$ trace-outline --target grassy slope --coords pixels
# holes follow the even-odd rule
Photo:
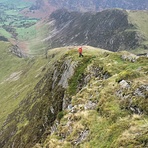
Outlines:
[[[68,49],[64,50],[66,49],[60,50],[63,48],[57,49],[53,49],[55,50],[50,51],[49,58],[50,56],[51,55],[56,54],[56,58],[55,58],[51,61],[43,56],[37,57],[39,58],[23,59],[19,58],[9,52],[8,48],[12,46],[8,43],[2,42],[0,42],[0,69],[1,67],[0,74],[0,104],[2,105],[0,109],[0,128],[7,117],[8,113],[9,114],[17,108],[22,99],[24,99],[27,94],[32,91],[35,86],[39,81],[42,77],[46,71],[46,70],[43,71],[41,70],[47,67],[45,66],[49,67],[63,55]]]
[[[10,45],[10,44],[2,42],[0,42],[0,53],[1,51],[0,58],[0,69],[1,67],[0,74],[0,104],[2,104],[1,108],[0,109],[0,126],[2,126],[2,124],[6,118],[8,114],[15,110],[14,109],[18,107],[18,105],[20,102],[26,95],[28,93],[32,90],[41,77],[40,72],[41,72],[43,67],[47,64],[48,61],[44,60],[46,59],[42,57],[37,59],[21,59],[9,53],[8,48]]]
[[[130,11],[129,14],[129,18],[137,27],[137,29],[143,33],[148,40],[148,26],[147,28],[148,20],[148,11]]]
[[[40,21],[39,23],[38,21],[38,23],[27,28],[21,27],[23,28],[19,28],[15,31],[18,33],[17,39],[18,38],[19,43],[26,44],[25,49],[26,49],[25,52],[27,52],[28,55],[37,55],[44,54],[47,49],[47,42],[46,44],[43,40],[47,37],[49,36],[49,32],[50,28],[48,24],[45,22]],[[49,47],[49,44],[48,45]]]
[[[0,58],[2,59],[0,65],[2,69],[0,73],[0,103],[2,106],[0,109],[0,126],[2,126],[2,122],[4,122],[8,114],[15,110],[22,99],[30,92],[31,92],[37,83],[42,77],[48,68],[54,63],[59,60],[65,55],[84,66],[79,66],[74,75],[77,77],[80,72],[85,73],[89,73],[87,66],[92,64],[96,67],[103,67],[103,71],[106,71],[113,76],[108,79],[103,81],[98,80],[95,77],[91,79],[90,83],[79,92],[71,96],[72,100],[72,105],[77,106],[78,104],[77,112],[73,114],[67,113],[62,119],[58,127],[58,131],[48,137],[43,145],[48,147],[49,145],[54,148],[58,147],[58,146],[66,148],[72,147],[72,142],[77,139],[78,135],[82,130],[89,129],[90,132],[88,138],[79,146],[82,147],[95,148],[100,147],[117,148],[121,146],[126,147],[132,147],[139,143],[139,148],[142,144],[141,140],[142,141],[146,142],[145,132],[148,128],[147,123],[147,116],[143,115],[136,115],[132,114],[128,111],[120,109],[122,105],[117,97],[115,97],[115,92],[119,89],[119,85],[117,81],[123,79],[127,79],[127,81],[132,81],[132,88],[136,87],[142,84],[147,84],[147,77],[146,73],[147,69],[146,62],[147,64],[147,59],[140,59],[134,63],[120,59],[122,54],[123,56],[123,52],[119,53],[114,53],[91,47],[88,46],[84,47],[84,58],[79,58],[78,56],[77,47],[66,47],[54,49],[48,52],[48,59],[43,58],[45,57],[40,57],[36,59],[20,59],[14,56],[7,51],[9,45],[5,43],[1,42],[1,54]],[[98,102],[98,107],[93,110],[84,110],[83,106],[86,102],[91,100],[92,101]],[[61,144],[61,138],[63,137],[59,136],[62,132],[66,134],[70,127],[65,125],[72,120],[71,126],[73,130],[69,135],[69,133]],[[76,88],[77,83],[74,83],[74,85],[70,85],[66,93],[77,92],[72,90]],[[141,134],[140,140],[138,142],[136,134],[137,132]],[[52,54],[57,55],[51,60]],[[141,71],[137,71],[139,67],[142,67]],[[79,105],[83,107],[79,110]],[[89,58],[89,62],[85,62],[88,60]]]
[[[144,45],[148,46],[148,11],[128,11],[129,19],[130,22],[135,25],[136,29],[141,35],[145,37],[146,41],[143,42],[143,46]],[[145,51],[142,52],[148,52],[146,49]],[[137,51],[138,53],[139,49],[137,49]],[[141,47],[140,51],[142,49]]]

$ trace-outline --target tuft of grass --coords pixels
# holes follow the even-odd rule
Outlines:
[[[138,71],[128,70],[124,70],[126,71],[123,71],[118,74],[118,79],[117,77],[116,82],[120,82],[122,80],[127,80],[137,78],[141,75],[140,74]]]
[[[66,112],[64,111],[62,111],[58,113],[57,118],[59,121],[64,117],[65,114],[66,116]]]
[[[72,95],[76,93],[78,87],[79,81],[83,76],[84,73],[86,68],[90,63],[92,59],[89,58],[91,57],[86,57],[82,58],[82,59],[79,63],[75,70],[75,72],[73,76],[69,81],[68,84],[69,82],[69,87],[68,91],[70,95]]]

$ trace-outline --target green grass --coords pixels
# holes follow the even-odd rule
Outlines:
[[[23,141],[29,140],[29,136],[34,136],[32,132],[30,133],[24,129],[25,134],[21,131],[25,126],[30,125],[27,130],[33,130],[31,124],[37,124],[28,122],[33,119],[32,115],[35,115],[35,118],[38,124],[42,125],[42,118],[44,121],[44,111],[46,110],[45,105],[49,106],[48,102],[51,92],[47,89],[51,87],[52,83],[45,80],[50,75],[52,79],[52,71],[48,71],[58,69],[65,60],[70,59],[74,62],[77,62],[77,66],[74,75],[69,81],[69,88],[65,91],[68,92],[68,98],[71,99],[71,104],[76,108],[76,112],[72,113],[68,110],[64,110],[57,113],[57,118],[59,122],[57,131],[51,135],[49,134],[43,146],[64,147],[72,147],[75,140],[79,139],[80,133],[88,129],[89,133],[85,140],[77,146],[81,148],[85,147],[92,148],[117,148],[121,146],[125,147],[134,147],[137,143],[140,148],[147,142],[145,128],[146,130],[147,117],[145,111],[143,115],[133,115],[130,111],[125,109],[128,101],[125,98],[124,102],[116,96],[116,92],[120,89],[117,79],[124,79],[132,82],[130,89],[123,91],[124,95],[133,94],[137,87],[146,83],[147,77],[146,73],[147,71],[147,58],[140,58],[134,63],[127,60],[126,61],[121,58],[121,55],[128,54],[124,52],[114,53],[87,46],[83,46],[83,53],[84,57],[78,57],[78,47],[66,47],[53,49],[48,51],[48,58],[40,56],[40,57],[29,59],[21,59],[9,53],[7,49],[10,47],[10,44],[2,42],[0,44],[0,66],[2,70],[0,73],[0,103],[2,106],[0,109],[0,127],[10,113],[16,109],[21,101],[26,98],[29,98],[29,101],[33,101],[38,93],[38,90],[43,90],[46,82],[47,85],[45,91],[46,94],[42,96],[38,96],[39,98],[38,102],[34,102],[26,109],[25,105],[22,111],[27,110],[30,115],[27,119],[22,112],[18,117],[21,122],[13,122],[13,126],[17,124],[18,129],[17,134],[18,137],[21,132]],[[100,79],[97,77],[91,77],[91,79],[86,86],[79,91],[77,91],[77,87],[83,73],[91,76],[91,71],[90,67],[98,68],[102,68],[99,72],[103,73],[108,72],[111,76],[107,79]],[[142,104],[146,104],[146,98],[143,102],[144,97],[136,99],[129,96],[131,103],[137,105],[147,112],[147,106]],[[96,108],[88,110],[85,109],[85,106],[88,101],[92,101],[96,103]],[[59,95],[57,91],[54,95],[57,100]],[[37,86],[37,92],[34,92],[34,87]],[[46,109],[49,110],[49,117],[51,112],[50,107]],[[47,71],[50,73],[43,78]],[[141,137],[136,136],[138,132]],[[52,67],[56,63],[57,67]],[[142,67],[140,71],[136,69]],[[10,77],[15,73],[15,77]],[[41,105],[40,102],[41,100],[44,100]],[[31,94],[30,99],[27,95]],[[66,134],[65,138],[61,137]],[[18,77],[18,80],[13,78]],[[136,80],[139,78],[140,81]]]
[[[48,25],[44,24],[45,25],[41,24],[40,26],[36,25],[33,24],[38,21],[35,19],[30,20],[32,19],[29,20],[26,20],[22,23],[25,24],[29,24],[33,23],[32,24],[30,27],[23,27],[17,28],[16,25],[17,27],[20,23],[21,25],[21,21],[16,23],[19,23],[15,25],[16,30],[17,34],[18,34],[17,39],[23,42],[27,42],[27,48],[29,49],[28,54],[33,55],[37,55],[44,54],[47,49],[47,44],[42,40],[48,36],[48,30],[47,32],[48,28],[49,30]]]
[[[0,104],[3,104],[1,108],[0,109],[0,127],[6,118],[8,114],[9,114],[16,108],[17,108],[21,100],[31,91],[42,76],[39,75],[42,69],[41,70],[42,65],[44,67],[46,64],[46,59],[42,57],[37,59],[23,59],[19,58],[14,55],[11,54],[8,50],[10,44],[2,42],[0,42],[0,53],[1,51],[0,58],[0,65],[1,69],[0,74]]]
[[[41,24],[41,26],[37,27],[39,26],[32,26],[33,29],[31,30],[33,31],[29,30],[34,33],[31,34],[31,40],[29,42],[29,47],[30,51],[29,49],[29,54],[44,54],[48,47],[47,44],[42,40],[49,36],[49,28],[47,24]]]
[[[13,70],[18,71],[23,65],[21,64],[25,62],[22,59],[18,58],[17,57],[13,55],[8,51],[11,46],[9,43],[1,42],[0,43],[0,53],[1,51],[0,58],[1,58],[0,65],[1,69],[0,76],[0,82],[5,81],[3,80],[7,78],[5,77],[7,77],[13,72],[15,71]]]
[[[17,31],[18,35],[18,39],[28,41],[34,38],[36,38],[37,32],[35,26],[32,26],[28,28],[25,28],[21,27],[23,28],[18,28]]]
[[[11,34],[4,29],[2,28],[0,28],[0,35],[1,35],[7,38],[11,38]]]
[[[6,15],[10,16],[14,15],[13,16],[19,15],[19,12],[16,10],[8,10],[4,13],[6,13]]]
[[[42,56],[35,58],[25,59],[19,58],[9,52],[8,48],[12,46],[8,43],[2,42],[0,42],[0,69],[1,67],[0,74],[0,104],[3,104],[0,109],[0,126],[1,128],[2,124],[10,113],[14,111],[18,106],[21,101],[31,92],[32,92],[34,88],[39,81],[44,75],[45,74],[47,69],[46,66],[49,68],[50,67],[68,51],[65,48],[61,49],[54,49],[49,51],[48,54],[48,59],[47,59],[43,56]],[[55,58],[52,58],[52,62],[50,57],[54,54],[56,54]],[[46,68],[45,69],[45,70],[42,69]]]
[[[81,80],[82,76],[85,72],[85,70],[88,65],[89,63],[90,65],[91,59],[90,57],[85,57],[83,58],[82,58],[81,62],[80,62],[78,67],[77,67],[73,76],[69,81],[69,94],[71,95],[76,93],[78,86],[79,81]]]
[[[129,22],[130,22],[136,27],[136,31],[138,31],[140,36],[145,38],[145,39],[142,43],[142,47],[139,47],[135,50],[134,50],[130,52],[137,53],[142,53],[140,52],[145,53],[148,51],[144,49],[145,46],[148,47],[148,26],[147,28],[148,24],[148,11],[129,11],[128,14],[129,18]]]
[[[87,138],[76,146],[81,148],[85,147],[90,148],[116,148],[120,147],[127,148],[125,147],[132,148],[136,146],[137,144],[139,148],[145,147],[147,140],[145,129],[147,129],[147,118],[146,114],[147,110],[146,106],[143,104],[146,104],[145,100],[141,98],[133,99],[130,95],[133,95],[134,90],[140,85],[146,84],[147,78],[146,74],[147,70],[147,58],[143,57],[134,62],[127,60],[123,60],[120,56],[128,53],[124,52],[115,53],[107,52],[103,52],[99,48],[98,51],[90,47],[84,46],[83,49],[84,58],[78,58],[77,47],[69,48],[67,55],[73,59],[73,60],[78,62],[78,65],[72,78],[70,79],[68,91],[69,91],[68,97],[72,99],[71,102],[74,107],[76,111],[73,113],[67,110],[67,114],[63,116],[63,113],[59,124],[58,129],[53,135],[49,135],[44,144],[44,147],[51,145],[54,147],[62,146],[60,147],[72,147],[77,140],[81,132],[85,129],[89,129],[89,134]],[[81,73],[89,74],[87,69],[90,65],[95,67],[103,67],[102,73],[107,70],[111,75],[108,79],[100,80],[92,78],[90,82],[81,90],[77,92],[78,81],[81,77]],[[117,90],[122,90],[119,85],[117,79],[123,80],[123,79],[127,80],[131,82],[131,88],[123,91],[123,95],[129,95],[129,100],[134,105],[136,105],[146,111],[144,113],[145,116],[132,114],[129,110],[125,109],[129,103],[121,102],[127,100],[120,100],[116,95]],[[84,106],[86,102],[91,101],[97,102],[97,108],[92,110],[85,110]],[[135,134],[138,132],[140,133],[140,138]],[[140,71],[137,68],[142,67]],[[57,135],[63,135],[66,137],[59,136]],[[61,145],[61,139],[63,142]],[[141,128],[144,126],[145,128]],[[132,56],[131,54],[128,55]]]
[[[129,20],[133,23],[135,24],[133,25],[137,25],[136,26],[139,31],[143,31],[142,32],[148,39],[148,26],[147,28],[148,20],[148,12],[146,11],[130,11],[129,14]]]
[[[13,37],[14,33],[17,33],[18,35],[17,39],[18,38],[20,40],[30,40],[30,38],[35,38],[34,31],[36,30],[32,27],[29,27],[35,24],[38,20],[36,19],[24,17],[24,16],[20,14],[20,10],[25,8],[31,6],[32,3],[30,2],[26,2],[18,0],[8,1],[9,0],[4,0],[0,2],[4,4],[4,7],[1,7],[1,12],[2,12],[0,17],[2,20],[0,24],[1,28],[0,29],[0,34],[9,39]],[[10,31],[11,30],[13,29],[13,33],[5,30],[5,29],[1,27],[3,27],[3,25],[7,25],[7,29],[8,27]]]
[[[108,148],[115,147],[113,143],[119,136],[124,130],[128,129],[129,125],[128,121],[124,122],[120,121],[117,123],[112,124],[108,121],[106,120],[108,119],[98,118],[96,113],[96,115],[94,114],[90,114],[92,115],[88,117],[91,118],[91,123],[93,123],[94,124],[90,124],[91,133],[89,139],[90,137],[90,140],[88,144],[87,145],[88,147],[93,148]],[[83,143],[82,146],[80,147],[83,147]]]

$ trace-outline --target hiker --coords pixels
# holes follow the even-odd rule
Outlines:
[[[79,54],[79,57],[83,57],[82,52],[82,48],[81,46],[78,50]]]

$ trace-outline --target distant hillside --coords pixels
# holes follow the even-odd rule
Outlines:
[[[33,4],[28,7],[22,10],[21,13],[22,14],[29,17],[36,18],[43,18],[48,17],[51,13],[57,9],[58,9],[57,7],[52,5],[46,0],[32,0],[29,2],[33,2],[31,3]],[[26,0],[22,0],[24,1]]]
[[[148,15],[147,11],[139,12],[125,11],[117,9],[106,10],[101,12],[96,13],[86,12],[88,13],[72,12],[68,12],[67,10],[61,9],[63,10],[58,10],[52,13],[50,17],[50,26],[52,26],[48,36],[45,40],[47,40],[47,42],[53,49],[53,47],[57,47],[71,45],[89,45],[106,49],[113,51],[126,50],[133,50],[141,48],[141,50],[143,50],[147,51],[148,47],[147,41],[148,41],[147,27],[148,21],[147,22]],[[143,19],[140,18],[144,15]],[[136,17],[136,13],[138,17]]]
[[[69,0],[64,1],[58,0],[29,0],[31,1],[26,0],[22,0],[22,2],[25,2],[30,3],[29,7],[28,7],[21,12],[26,16],[34,17],[38,18],[42,18],[43,17],[48,16],[54,11],[58,9],[66,9],[70,11],[77,11],[81,12],[94,11],[94,12],[112,8],[118,8],[130,10],[148,10],[148,1],[146,0],[119,0],[121,1],[113,0],[77,0],[73,1]]]
[[[30,41],[30,38],[35,38],[36,30],[34,26],[38,21],[38,19],[34,18],[29,18],[20,14],[20,12],[28,7],[30,7],[32,4],[33,3],[21,0],[15,0],[11,1],[5,0],[1,0],[0,3],[0,40],[4,40],[2,41],[9,40],[14,46],[18,46],[23,52],[28,52],[28,48],[29,48],[26,42],[24,41]]]
[[[71,46],[49,50],[46,58],[42,56],[34,58],[19,58],[10,53],[10,44],[6,42],[0,42],[0,67],[1,65],[0,77],[0,148],[7,148],[11,147],[16,148],[69,148],[74,147],[107,148],[125,148],[130,147],[147,148],[148,146],[147,136],[148,128],[148,106],[148,96],[147,92],[148,88],[148,81],[147,77],[148,67],[147,68],[148,58],[144,57],[139,57],[127,52],[118,52],[116,53],[101,49],[88,46],[83,46],[83,51],[84,57],[78,57],[78,47]]]
[[[90,1],[86,0],[85,3],[83,0],[71,2],[72,1],[44,0],[15,0],[11,1],[5,0],[0,1],[0,40],[8,40],[17,48],[21,51],[23,55],[29,54],[30,55],[42,54],[49,48],[58,47],[68,45],[84,45],[82,44],[103,48],[114,51],[121,50],[130,50],[134,49],[134,52],[147,52],[148,44],[147,42],[148,38],[147,27],[148,21],[148,17],[147,11],[140,11],[139,12],[120,10],[118,9],[101,11],[108,8],[118,7],[121,8],[127,7],[127,9],[144,9],[146,10],[148,1],[132,1],[123,0],[119,2],[109,1]],[[69,10],[60,10],[54,11],[60,8],[64,8]],[[53,14],[50,16],[51,12]],[[50,22],[49,19],[49,15],[50,17]],[[136,15],[138,16],[136,19]]]
[[[131,10],[148,10],[148,1],[146,0],[77,0],[73,1],[69,0],[64,1],[58,0],[48,0],[49,3],[58,8],[65,8],[69,10],[80,11],[98,11],[110,8],[119,8]]]

